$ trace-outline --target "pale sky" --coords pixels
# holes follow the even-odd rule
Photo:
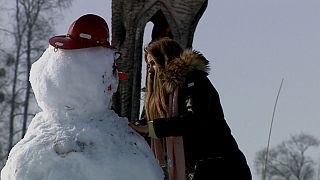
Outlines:
[[[271,119],[276,97],[282,78],[284,78],[283,86],[279,98],[275,116],[271,138],[271,147],[287,139],[292,135],[304,132],[320,138],[320,97],[318,93],[320,89],[320,20],[320,0],[221,0],[213,1],[211,0],[197,27],[194,38],[193,48],[203,53],[211,63],[211,70],[209,78],[219,92],[226,119],[240,148],[246,156],[255,180],[259,178],[255,175],[254,160],[256,152],[266,147]],[[72,21],[87,13],[94,13],[104,17],[107,21],[111,31],[111,0],[98,0],[92,1],[74,0],[74,6],[63,14],[66,18],[57,25],[57,34],[65,34]],[[320,155],[318,148],[314,153],[318,159]]]

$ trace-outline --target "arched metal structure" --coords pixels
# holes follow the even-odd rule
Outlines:
[[[192,47],[193,38],[196,27],[207,6],[208,0],[129,0],[112,0],[112,45],[118,48],[122,54],[122,56],[118,63],[119,70],[128,73],[129,77],[125,80],[122,80],[119,85],[118,90],[113,99],[114,110],[121,116],[128,117],[129,121],[132,121],[139,118],[139,114],[140,102],[142,69],[143,41],[144,30],[147,23],[151,21],[154,25],[152,32],[152,38],[153,40],[160,37],[168,36],[181,44],[183,48]]]

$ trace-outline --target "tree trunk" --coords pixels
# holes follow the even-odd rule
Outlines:
[[[26,79],[27,86],[25,94],[24,105],[23,121],[22,132],[21,138],[23,138],[26,132],[28,119],[28,115],[30,96],[31,89],[31,85],[29,81],[29,77],[31,68],[31,54],[32,52],[31,47],[32,49],[31,44],[33,32],[33,27],[36,21],[40,10],[40,6],[37,6],[36,8],[36,12],[34,15],[30,12],[27,13],[27,24],[28,28],[27,39],[27,46],[26,55],[27,55],[26,59],[27,69]]]
[[[15,18],[17,27],[16,29],[17,33],[15,35],[16,49],[16,53],[14,71],[14,75],[13,79],[12,92],[11,90],[12,96],[10,102],[10,106],[9,125],[9,131],[8,150],[8,156],[13,144],[14,128],[14,119],[15,115],[14,115],[16,107],[16,96],[17,98],[16,90],[17,86],[18,72],[20,60],[20,55],[22,39],[21,36],[21,30],[19,16],[19,10],[18,0],[16,0],[16,14]]]

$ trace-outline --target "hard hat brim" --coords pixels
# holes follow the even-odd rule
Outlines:
[[[61,36],[55,36],[49,39],[49,44],[56,48],[61,49],[80,49],[93,47],[97,47],[99,46],[112,49],[116,49],[116,48],[112,46],[108,43],[109,44],[104,44],[90,43],[86,42],[76,41],[72,39],[68,36],[64,35],[59,35]]]

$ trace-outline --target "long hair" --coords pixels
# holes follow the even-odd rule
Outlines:
[[[145,58],[147,61],[147,54],[151,55],[154,59],[156,65],[155,70],[154,76],[150,76],[148,72],[146,83],[147,82],[144,105],[147,119],[151,120],[159,118],[169,118],[169,93],[171,92],[166,92],[162,85],[165,80],[161,78],[161,74],[166,68],[169,64],[171,62],[175,59],[179,58],[183,51],[182,47],[175,41],[171,39],[167,38],[163,38],[156,41],[150,42],[148,46],[144,48],[145,54]]]

